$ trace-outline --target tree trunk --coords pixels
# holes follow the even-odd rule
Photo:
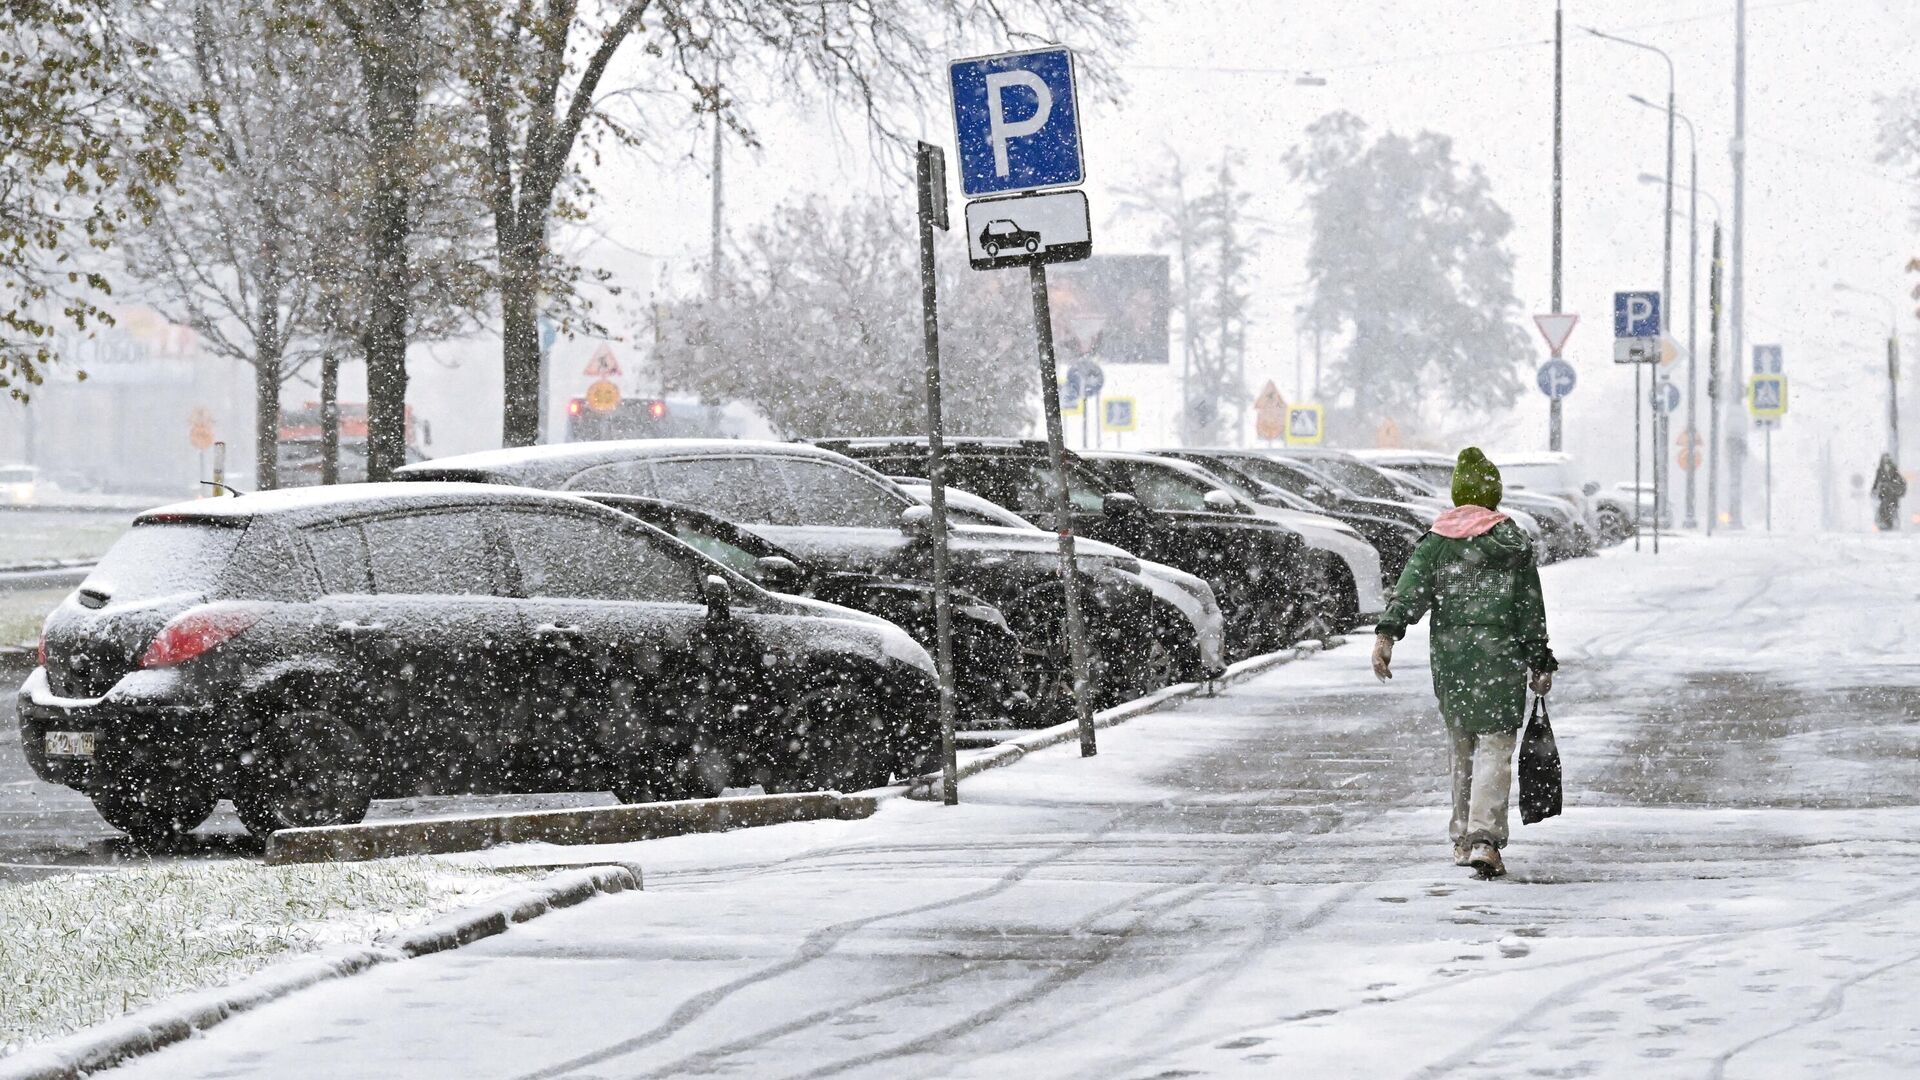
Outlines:
[[[367,467],[369,481],[385,481],[406,459],[406,355],[411,309],[411,270],[409,265],[411,196],[417,181],[412,165],[419,115],[423,0],[387,0],[366,5],[357,44],[367,91],[369,127],[376,170],[370,203],[369,274],[371,293],[362,341],[367,368],[368,412]]]
[[[280,395],[284,349],[280,329],[280,284],[276,249],[270,239],[263,253],[256,307],[255,370],[255,430],[256,489],[271,490],[278,487],[278,454],[280,419]]]
[[[338,350],[330,348],[322,355],[320,373],[320,410],[321,483],[325,485],[338,484],[339,478],[340,416],[338,398],[338,380],[340,360]]]
[[[543,246],[536,232],[533,236],[513,235],[510,243],[501,245],[501,269],[500,282],[503,328],[503,389],[502,440],[504,447],[530,446],[538,440],[540,391],[542,374],[538,326],[539,267]],[[521,230],[498,230],[505,234]]]

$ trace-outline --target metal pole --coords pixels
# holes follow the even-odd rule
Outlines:
[[[1634,548],[1636,552],[1641,551],[1641,537],[1643,520],[1641,483],[1642,469],[1642,438],[1641,411],[1644,404],[1642,370],[1645,364],[1636,362],[1634,366],[1635,377],[1634,400],[1635,404],[1634,421],[1634,516],[1635,520],[1634,537]]]
[[[1663,269],[1661,299],[1663,309],[1663,338],[1670,330],[1672,307],[1673,189],[1675,169],[1675,141],[1676,107],[1673,68],[1669,57],[1669,94],[1667,100],[1667,128],[1665,188],[1665,217],[1663,223]],[[1659,554],[1660,524],[1665,511],[1666,491],[1665,477],[1667,416],[1664,393],[1660,393],[1666,381],[1662,365],[1656,364],[1652,374],[1655,392],[1660,395],[1661,405],[1653,417],[1654,435],[1652,474],[1654,493],[1653,552]]]
[[[1766,531],[1771,534],[1772,528],[1772,497],[1773,493],[1772,476],[1772,456],[1771,452],[1772,436],[1772,427],[1770,423],[1766,430],[1765,441],[1765,517]]]
[[[1888,341],[1888,370],[1889,392],[1888,414],[1889,426],[1889,451],[1897,467],[1900,460],[1900,446],[1898,420],[1898,385],[1897,378],[1899,362],[1899,347],[1897,327],[1890,329]]]
[[[707,298],[710,303],[718,298],[721,271],[723,223],[723,124],[720,103],[720,89],[716,72],[714,108],[713,154],[711,196],[710,257]]]
[[[1697,143],[1690,120],[1690,211],[1688,270],[1689,297],[1688,310],[1688,341],[1685,437],[1690,463],[1686,477],[1684,527],[1691,530],[1699,527],[1696,512],[1696,477],[1700,464],[1695,446],[1697,439],[1697,407],[1698,382],[1696,349],[1698,243],[1697,210],[1698,206]]]
[[[1052,477],[1066,631],[1069,641],[1080,746],[1082,757],[1095,756],[1097,750],[1090,695],[1090,680],[1084,628],[1079,604],[1071,505],[1064,461],[1063,437],[1045,265],[1037,262],[1030,265],[1030,283],[1040,363],[1040,375]]]
[[[938,707],[941,738],[943,803],[953,805],[958,802],[955,736],[956,694],[952,655],[952,634],[943,443],[944,433],[934,237],[936,210],[936,186],[944,186],[944,154],[936,147],[920,142],[917,157],[918,211],[926,402],[928,420],[930,501],[932,514],[933,585],[936,626],[936,661],[939,686]]]
[[[1746,62],[1745,34],[1746,0],[1736,0],[1736,24],[1734,78],[1734,135],[1729,147],[1733,185],[1730,282],[1729,359],[1731,375],[1745,362],[1743,318],[1744,165]],[[1731,424],[1729,434],[1730,438],[1728,472],[1730,528],[1742,528],[1742,470],[1745,454],[1744,430],[1737,424]]]
[[[1723,271],[1721,256],[1721,224],[1716,220],[1713,232],[1709,290],[1710,340],[1708,384],[1710,434],[1707,446],[1708,490],[1707,534],[1711,536],[1718,523],[1721,412],[1723,395],[1720,362],[1720,325]]]
[[[1562,217],[1563,193],[1562,117],[1563,91],[1563,14],[1560,1],[1556,0],[1555,27],[1552,177],[1551,294],[1551,311],[1556,314],[1562,313],[1562,271],[1563,249]],[[1563,405],[1560,396],[1550,397],[1549,442],[1551,451],[1561,451],[1563,447]]]

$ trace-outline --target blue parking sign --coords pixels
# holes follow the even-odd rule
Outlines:
[[[1616,292],[1614,306],[1614,338],[1657,338],[1662,334],[1661,293],[1653,292]]]
[[[948,66],[963,195],[969,197],[1077,185],[1085,180],[1075,94],[1074,67],[1070,49],[1052,48],[954,61]]]

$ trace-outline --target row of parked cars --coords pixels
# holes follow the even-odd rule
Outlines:
[[[438,794],[609,790],[624,802],[703,797],[731,788],[857,790],[928,770],[938,744],[927,441],[905,437],[778,443],[725,440],[637,440],[510,449],[407,465],[397,482],[300,489],[178,504],[145,513],[47,620],[37,666],[18,695],[24,748],[38,775],[88,793],[107,822],[147,843],[195,829],[224,797],[252,832],[359,821],[372,799]],[[1079,539],[1072,583],[1085,611],[1094,705],[1106,706],[1178,681],[1208,679],[1237,659],[1368,623],[1442,501],[1441,458],[1237,450],[1067,454],[1068,521],[1059,521],[1045,444],[1021,439],[949,440],[947,471],[958,710],[965,727],[1032,726],[1070,717],[1074,698],[1063,632],[1064,583],[1051,530],[1070,525]],[[1511,485],[1509,500],[1549,555],[1583,554],[1594,546],[1588,511],[1571,494]]]

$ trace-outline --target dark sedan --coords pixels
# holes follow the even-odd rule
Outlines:
[[[690,505],[743,527],[820,568],[897,580],[926,581],[932,576],[930,512],[886,477],[844,456],[811,446],[741,440],[665,439],[569,444],[487,452],[440,459],[398,471],[405,480],[463,480],[655,498]],[[961,698],[962,720],[973,724],[1050,723],[1070,717],[1072,682],[1062,627],[1063,590],[1051,537],[1024,530],[955,526],[950,533],[954,583],[998,608],[1021,643],[1020,661],[1014,669],[996,668],[994,657],[958,656],[956,664],[989,673],[983,681],[1001,690],[997,699]],[[1173,623],[1159,619],[1152,593],[1093,574],[1114,557],[1086,552],[1076,579],[1086,610],[1093,661],[1091,698],[1097,705],[1111,703],[1126,684],[1112,662],[1134,650],[1141,627],[1174,633]]]
[[[109,823],[148,843],[197,827],[220,798],[232,798],[250,832],[358,821],[373,798],[436,794],[609,790],[625,801],[702,796],[757,782],[772,790],[870,787],[921,768],[938,739],[928,720],[934,685],[928,655],[898,628],[864,613],[778,598],[647,524],[579,497],[466,485],[385,484],[298,490],[181,504],[145,513],[47,621],[39,664],[18,695],[24,748],[38,776],[86,792]]]
[[[1238,658],[1274,649],[1298,639],[1310,612],[1309,598],[1303,579],[1308,566],[1300,538],[1284,526],[1238,513],[1233,507],[1209,505],[1202,496],[1198,508],[1156,509],[1129,489],[1129,480],[1094,468],[1076,454],[1065,456],[1073,531],[1201,577],[1212,587],[1228,620],[1228,656]],[[1007,508],[1046,528],[1056,523],[1051,467],[1044,442],[1010,439],[948,439],[947,474],[950,483]],[[818,442],[892,475],[924,477],[928,469],[926,439],[912,437],[822,440]]]

